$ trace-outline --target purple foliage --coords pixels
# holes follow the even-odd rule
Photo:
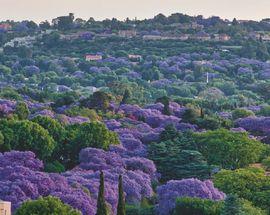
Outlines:
[[[158,207],[158,213],[161,215],[168,215],[173,210],[175,206],[175,202],[176,198],[181,197],[196,197],[205,199],[209,199],[219,201],[217,200],[222,200],[225,198],[225,194],[216,189],[213,184],[210,180],[204,181],[199,181],[201,180],[191,178],[191,179],[176,180],[172,180],[168,182],[164,185],[158,187],[157,189],[157,193],[159,202]]]

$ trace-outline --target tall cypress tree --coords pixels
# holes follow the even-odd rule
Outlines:
[[[97,211],[96,215],[107,215],[109,214],[107,208],[105,200],[104,191],[104,174],[102,170],[100,173],[100,183],[98,196],[97,205]]]
[[[118,202],[117,211],[117,215],[124,215],[126,214],[125,207],[125,203],[123,187],[122,175],[119,175],[118,191]]]

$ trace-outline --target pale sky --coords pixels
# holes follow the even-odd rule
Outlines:
[[[114,17],[120,19],[125,19],[126,17],[133,18],[137,17],[139,19],[150,18],[159,13],[169,15],[172,13],[179,12],[191,15],[203,15],[206,17],[217,15],[223,18],[233,19],[235,17],[239,19],[248,19],[259,20],[263,18],[270,17],[270,0],[0,0],[0,20],[5,20],[9,19],[18,20],[32,20],[39,22],[45,20],[51,21],[54,18],[61,15],[65,15],[72,11],[75,15],[75,17],[80,17],[87,20],[89,17],[93,17],[97,20]]]

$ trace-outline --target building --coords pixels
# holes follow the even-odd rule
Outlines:
[[[143,40],[179,40],[184,41],[189,39],[190,35],[186,34],[182,34],[182,35],[173,36],[171,35],[165,36],[167,35],[160,36],[162,35],[145,35],[143,36]]]
[[[140,62],[142,60],[142,56],[141,55],[137,55],[129,54],[128,57],[131,61],[136,62]]]
[[[194,39],[202,41],[207,41],[211,40],[211,36],[209,34],[202,31],[203,32],[200,32],[193,36],[192,39]]]
[[[262,35],[261,37],[262,41],[266,42],[270,42],[270,35],[266,34],[267,35]]]
[[[217,41],[221,41],[226,42],[224,41],[229,41],[231,38],[229,35],[225,34],[215,34],[214,36],[214,40]]]
[[[12,26],[10,24],[6,23],[2,23],[1,25],[0,23],[0,29],[7,31],[12,29]]]
[[[98,61],[103,59],[102,55],[91,55],[89,54],[85,56],[85,60],[88,61]]]
[[[137,35],[137,31],[134,29],[132,30],[120,30],[118,33],[118,34],[120,37],[131,38],[136,36]]]
[[[11,202],[0,201],[0,215],[11,215]]]

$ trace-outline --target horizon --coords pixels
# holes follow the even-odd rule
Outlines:
[[[149,0],[140,4],[137,3],[141,1],[133,2],[134,1],[115,0],[111,3],[108,3],[104,0],[93,0],[89,1],[85,0],[78,0],[75,2],[66,2],[63,7],[63,0],[54,1],[52,0],[48,0],[45,2],[39,2],[32,0],[3,0],[0,10],[0,21],[10,20],[19,21],[28,20],[32,20],[38,23],[47,19],[50,23],[53,18],[71,13],[74,13],[75,17],[87,20],[92,17],[96,20],[100,20],[116,18],[119,20],[123,20],[127,18],[133,19],[136,18],[141,20],[152,18],[157,14],[161,13],[167,16],[176,13],[181,13],[193,16],[202,15],[205,17],[218,16],[222,18],[231,20],[235,18],[239,20],[252,20],[259,21],[265,18],[269,18],[270,14],[267,12],[267,8],[270,8],[270,1],[262,0],[258,3],[253,0],[230,0],[216,4],[217,1],[211,0],[206,0],[203,2],[196,2],[196,0],[169,0],[165,2],[162,0]],[[245,4],[245,9],[240,8]],[[152,7],[154,3],[156,7]]]

